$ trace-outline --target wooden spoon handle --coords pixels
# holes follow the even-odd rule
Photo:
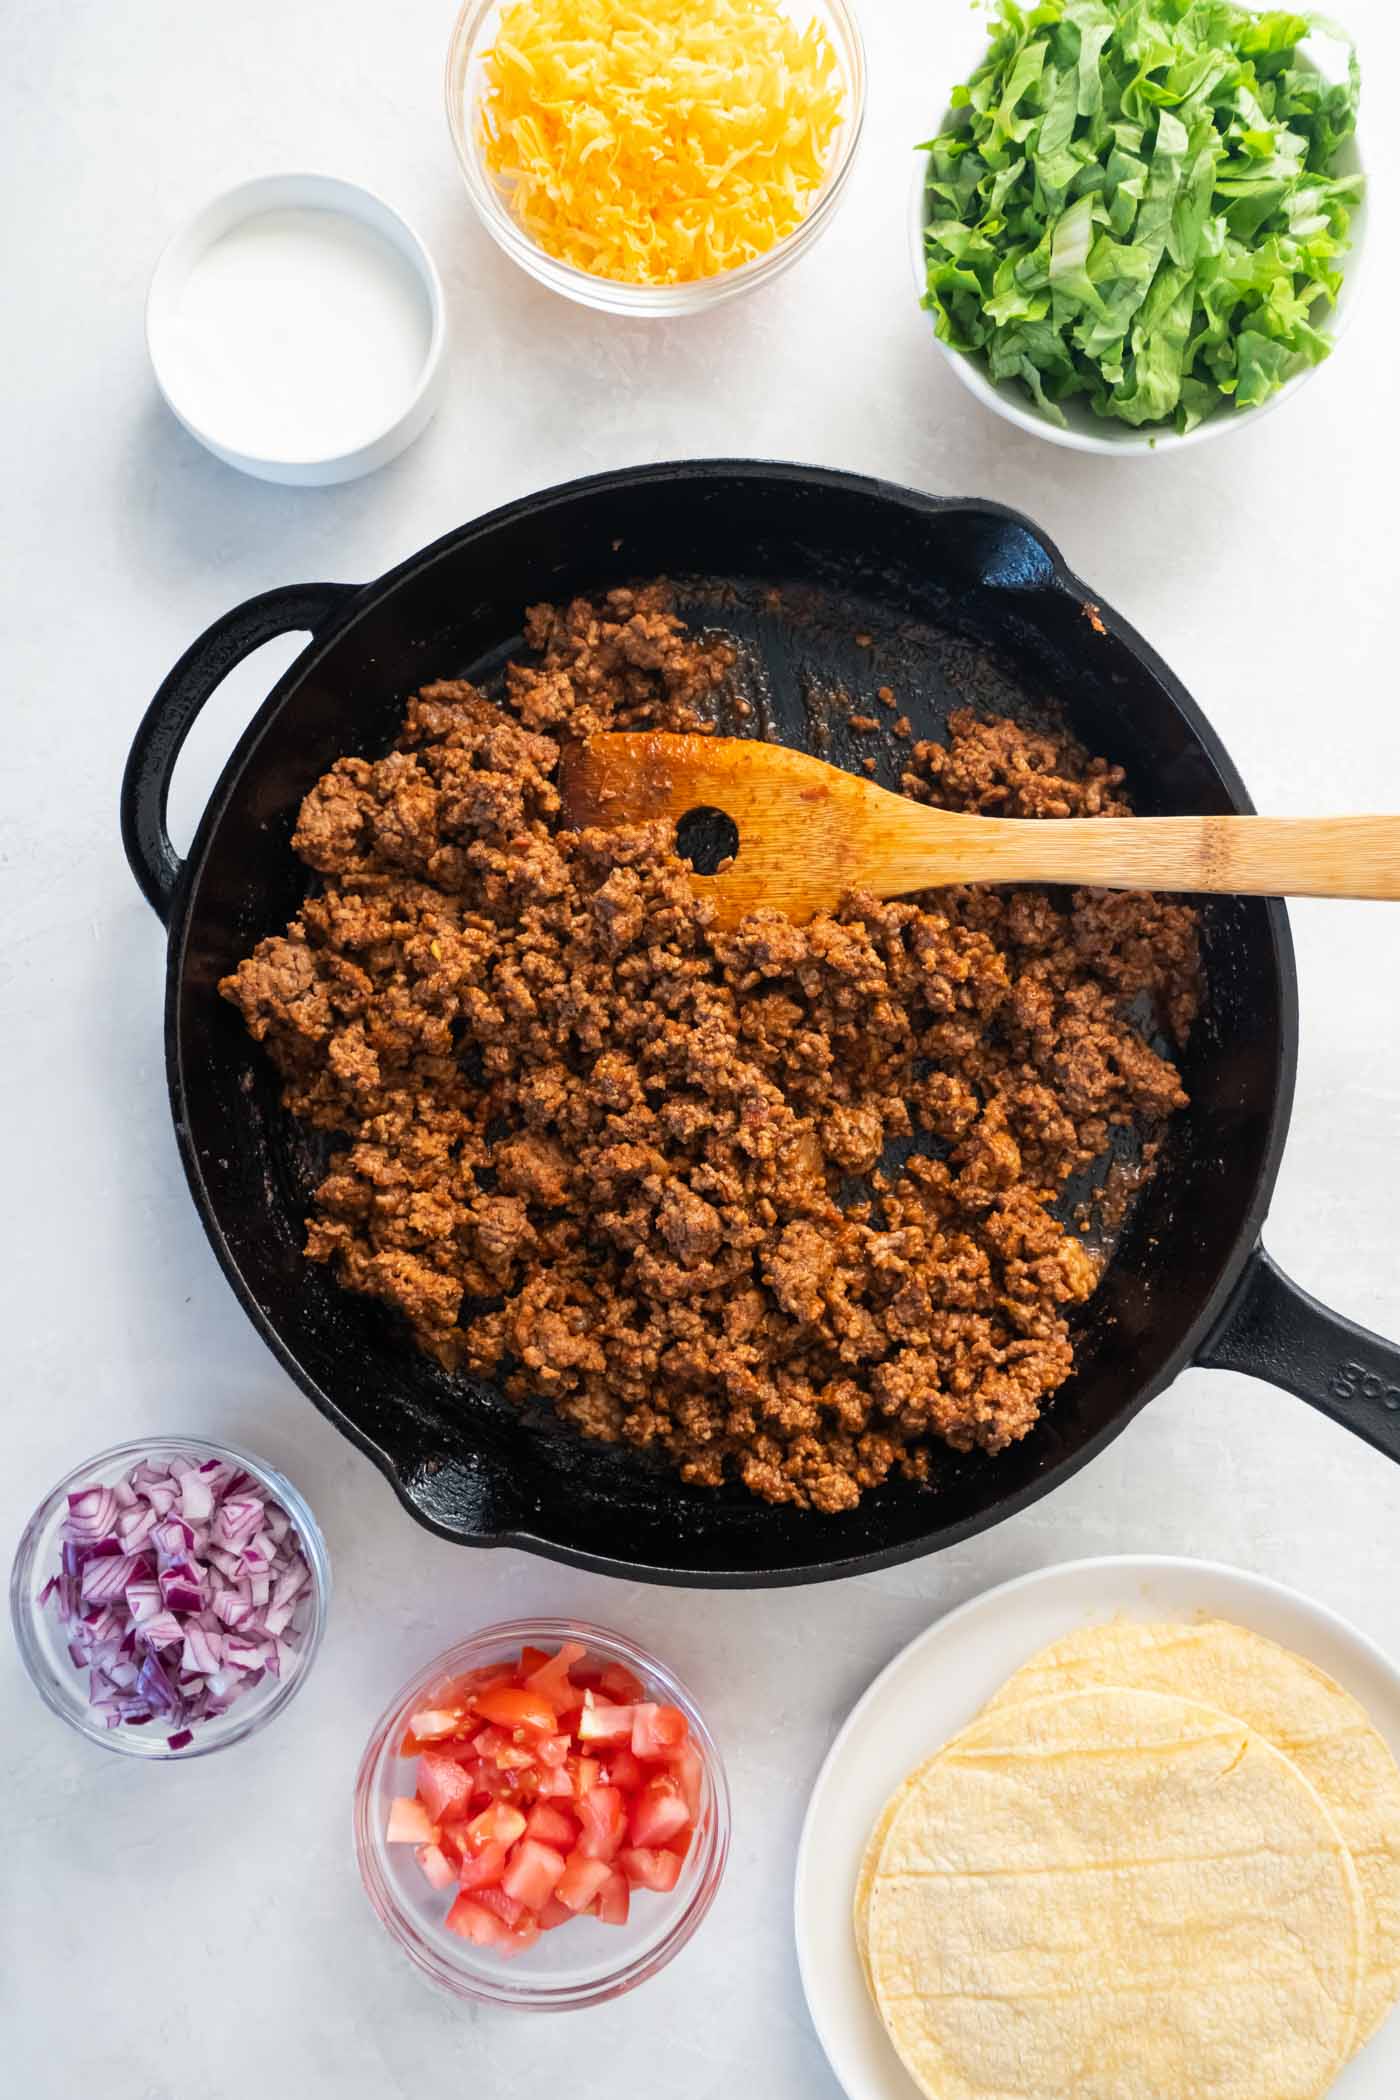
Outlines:
[[[1276,818],[1245,816],[1043,820],[971,819],[959,844],[960,880],[1072,883],[1124,890],[1147,889],[1275,895],[1400,899],[1400,815],[1357,815],[1320,818]]]

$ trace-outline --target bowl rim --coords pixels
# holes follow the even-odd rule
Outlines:
[[[352,1800],[352,1839],[361,1882],[372,1910],[397,1946],[434,1985],[470,2002],[526,2011],[569,2011],[603,2003],[629,1992],[665,1967],[693,1936],[709,1912],[724,1875],[731,1842],[731,1800],[724,1760],[693,1693],[671,1668],[629,1636],[573,1616],[535,1615],[491,1623],[435,1656],[404,1683],[374,1723],[357,1769]],[[379,1808],[380,1769],[387,1751],[418,1701],[444,1678],[482,1662],[486,1650],[571,1640],[624,1663],[661,1688],[685,1714],[704,1767],[710,1798],[708,1823],[690,1854],[698,1867],[694,1885],[658,1939],[634,1955],[624,1952],[616,1967],[577,1983],[531,1982],[527,1968],[503,1971],[499,1978],[466,1971],[449,1960],[450,1937],[440,1928],[425,1928],[405,1911],[385,1870],[386,1845]]]
[[[247,1738],[290,1705],[308,1676],[322,1645],[333,1587],[330,1555],[316,1519],[300,1489],[276,1468],[239,1445],[178,1433],[147,1435],[110,1446],[73,1467],[44,1495],[25,1524],[12,1562],[9,1592],[11,1625],[26,1674],[45,1706],[78,1734],[102,1748],[155,1763],[188,1761],[220,1752]],[[163,1734],[131,1729],[124,1723],[109,1730],[78,1695],[81,1680],[75,1668],[72,1681],[57,1679],[36,1635],[41,1608],[34,1578],[36,1558],[71,1490],[80,1483],[108,1477],[158,1453],[231,1460],[254,1475],[290,1516],[311,1573],[311,1614],[299,1649],[296,1669],[279,1679],[266,1699],[250,1698],[247,1712],[236,1720],[242,1700],[228,1710],[231,1725],[212,1740],[202,1738],[197,1724],[192,1743],[173,1751]]]
[[[439,273],[424,240],[410,220],[370,186],[319,170],[293,167],[248,178],[214,193],[174,231],[162,249],[149,281],[144,312],[145,344],[160,394],[183,427],[217,457],[248,471],[271,469],[310,476],[363,460],[367,466],[384,463],[399,448],[392,443],[402,432],[405,445],[418,432],[419,420],[435,398],[443,376],[447,331],[445,298]],[[349,220],[389,241],[414,271],[426,296],[430,321],[429,341],[413,388],[385,418],[350,443],[327,452],[252,451],[232,443],[186,410],[164,349],[174,300],[190,268],[214,241],[253,218],[276,210],[321,210]]]
[[[1152,455],[1180,449],[1254,425],[1293,396],[1302,385],[1329,366],[1353,320],[1365,275],[1369,210],[1377,178],[1365,161],[1359,123],[1340,149],[1364,180],[1364,191],[1351,213],[1351,243],[1345,252],[1342,286],[1322,325],[1332,347],[1329,356],[1294,373],[1262,403],[1242,414],[1217,410],[1185,434],[1168,425],[1131,427],[1096,418],[1096,428],[1056,425],[1029,401],[1017,400],[1009,382],[993,381],[975,355],[956,349],[934,333],[933,341],[963,386],[987,408],[1024,431],[1063,448],[1108,457]],[[923,144],[915,148],[906,219],[907,243],[920,311],[926,287],[923,240],[925,179],[929,148]],[[947,128],[957,114],[948,104],[939,121],[939,132]],[[1077,400],[1065,404],[1068,414],[1088,413]],[[1303,42],[1334,41],[1319,33]],[[1315,71],[1326,72],[1312,57]]]
[[[487,24],[504,0],[462,0],[449,40],[442,80],[446,115],[458,167],[478,217],[499,247],[541,284],[598,311],[636,317],[665,317],[705,308],[771,280],[798,259],[829,224],[846,189],[862,137],[867,103],[868,65],[860,26],[849,0],[810,0],[814,16],[828,15],[848,100],[829,173],[810,207],[798,224],[773,248],[730,270],[657,287],[593,275],[548,254],[520,227],[482,163],[474,123],[466,122],[464,80]]]

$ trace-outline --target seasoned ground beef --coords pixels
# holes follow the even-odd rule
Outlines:
[[[385,1301],[441,1364],[496,1379],[513,1398],[543,1398],[585,1435],[659,1451],[696,1484],[736,1478],[763,1499],[835,1513],[892,1473],[926,1479],[940,1444],[995,1453],[1026,1434],[1072,1367],[1067,1311],[1095,1289],[1096,1260],[1046,1206],[1122,1125],[1151,1135],[1185,1099],[1177,1074],[1128,1015],[1145,1007],[1183,1041],[1199,997],[1194,912],[1154,896],[960,888],[887,904],[859,894],[804,927],[760,911],[729,935],[714,931],[664,830],[560,831],[556,736],[624,726],[695,728],[735,659],[727,642],[691,636],[653,589],[529,613],[531,661],[510,667],[502,707],[456,681],[423,689],[388,757],[341,759],[305,799],[293,843],[321,880],[285,933],[263,941],[221,988],[277,1063],[291,1114],[344,1140],[316,1194],[306,1248],[349,1288]],[[946,743],[911,747],[905,792],[947,808],[1036,817],[1125,812],[1121,772],[1057,736],[955,713]]]

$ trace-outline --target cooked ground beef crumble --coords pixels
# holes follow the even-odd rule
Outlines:
[[[496,1379],[514,1399],[543,1398],[584,1435],[660,1450],[691,1483],[737,1478],[764,1500],[840,1512],[893,1472],[924,1480],[938,1444],[995,1453],[1027,1433],[1073,1363],[1067,1311],[1095,1289],[1096,1260],[1046,1206],[1123,1124],[1151,1135],[1186,1100],[1174,1065],[1154,1052],[1126,1010],[1142,994],[1177,1041],[1184,1041],[1199,999],[1196,914],[1155,896],[958,888],[889,904],[859,894],[805,926],[759,911],[729,935],[714,931],[663,826],[613,833],[558,830],[557,737],[615,727],[695,728],[735,657],[722,638],[690,636],[658,588],[529,612],[530,662],[510,666],[502,707],[459,681],[428,686],[410,702],[398,746],[384,759],[342,758],[305,798],[293,844],[321,881],[285,934],[265,940],[220,987],[277,1063],[291,1114],[346,1141],[316,1193],[306,1252],[404,1316],[418,1344],[446,1366]],[[1055,735],[956,712],[947,742],[912,745],[904,791],[942,807],[1030,817],[1125,813],[1121,771]],[[915,1147],[897,1170],[881,1171],[883,1148],[901,1138]]]

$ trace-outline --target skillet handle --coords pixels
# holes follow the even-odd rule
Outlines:
[[[1323,1306],[1284,1275],[1261,1246],[1257,1246],[1221,1322],[1196,1361],[1204,1367],[1233,1369],[1266,1380],[1294,1393],[1400,1463],[1400,1348]]]
[[[169,788],[177,758],[191,726],[224,677],[258,647],[284,633],[307,630],[315,637],[358,588],[330,582],[282,587],[247,600],[214,622],[187,650],[160,686],[137,730],[125,768],[121,792],[121,824],[124,847],[139,887],[163,923],[167,923],[183,865],[169,838],[166,822]]]

